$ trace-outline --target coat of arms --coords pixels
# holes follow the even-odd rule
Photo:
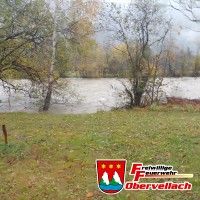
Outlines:
[[[123,185],[125,181],[126,162],[126,160],[98,160],[96,161],[97,177],[97,181],[99,189],[103,192],[109,194],[115,194],[119,192],[123,189]]]

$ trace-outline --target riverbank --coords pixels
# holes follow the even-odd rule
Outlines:
[[[4,147],[2,134],[0,138],[0,199],[61,199],[91,199],[116,199],[120,200],[129,199],[192,199],[200,199],[200,193],[199,189],[200,185],[199,173],[200,153],[200,121],[199,113],[194,110],[184,110],[179,107],[174,107],[170,112],[169,109],[150,109],[119,110],[108,112],[99,112],[95,114],[67,115],[32,114],[22,113],[0,113],[0,125],[5,123],[7,127],[9,135],[8,140],[10,145]],[[128,174],[132,162],[142,162],[146,164],[160,164],[173,165],[174,169],[183,174],[193,173],[195,178],[174,181],[188,181],[192,183],[193,187],[192,191],[139,191],[123,191],[118,195],[112,197],[106,196],[98,190],[96,179],[95,160],[99,158],[127,159],[127,180],[132,179]],[[164,182],[164,179],[156,181]]]

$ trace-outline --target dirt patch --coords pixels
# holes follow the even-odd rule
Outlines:
[[[196,105],[200,105],[200,99],[189,99],[181,98],[171,97],[167,97],[167,102],[171,104],[184,105],[189,105],[187,104]]]

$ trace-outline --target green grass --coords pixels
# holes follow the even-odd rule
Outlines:
[[[0,125],[5,123],[9,133],[9,146],[3,145],[3,137],[1,133],[0,137],[0,200],[6,200],[15,199],[26,200],[30,199],[41,200],[47,199],[52,200],[102,199],[109,200],[115,199],[120,200],[172,199],[179,200],[189,199],[193,200],[200,199],[200,113],[196,111],[185,111],[177,108],[173,111],[167,112],[167,109],[152,111],[141,109],[130,110],[128,111],[118,110],[110,112],[99,112],[95,114],[81,115],[56,115],[16,113],[0,114]],[[119,194],[114,196],[108,196],[100,192],[97,186],[96,180],[95,159],[127,159],[127,171],[128,173],[132,162],[142,162],[145,164],[166,164],[174,166],[174,170],[178,170],[181,173],[194,173],[194,178],[175,181],[190,181],[193,185],[193,189],[189,191],[123,191]],[[131,180],[131,176],[127,174],[126,181]]]

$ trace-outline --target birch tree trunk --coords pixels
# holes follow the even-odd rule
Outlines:
[[[48,111],[48,110],[50,106],[52,94],[53,86],[54,79],[53,74],[55,68],[56,52],[56,44],[57,30],[58,20],[59,4],[59,0],[54,0],[55,4],[56,8],[55,6],[54,19],[54,23],[52,39],[52,51],[51,64],[49,70],[48,83],[47,87],[47,91],[44,103],[43,110],[44,111]]]

